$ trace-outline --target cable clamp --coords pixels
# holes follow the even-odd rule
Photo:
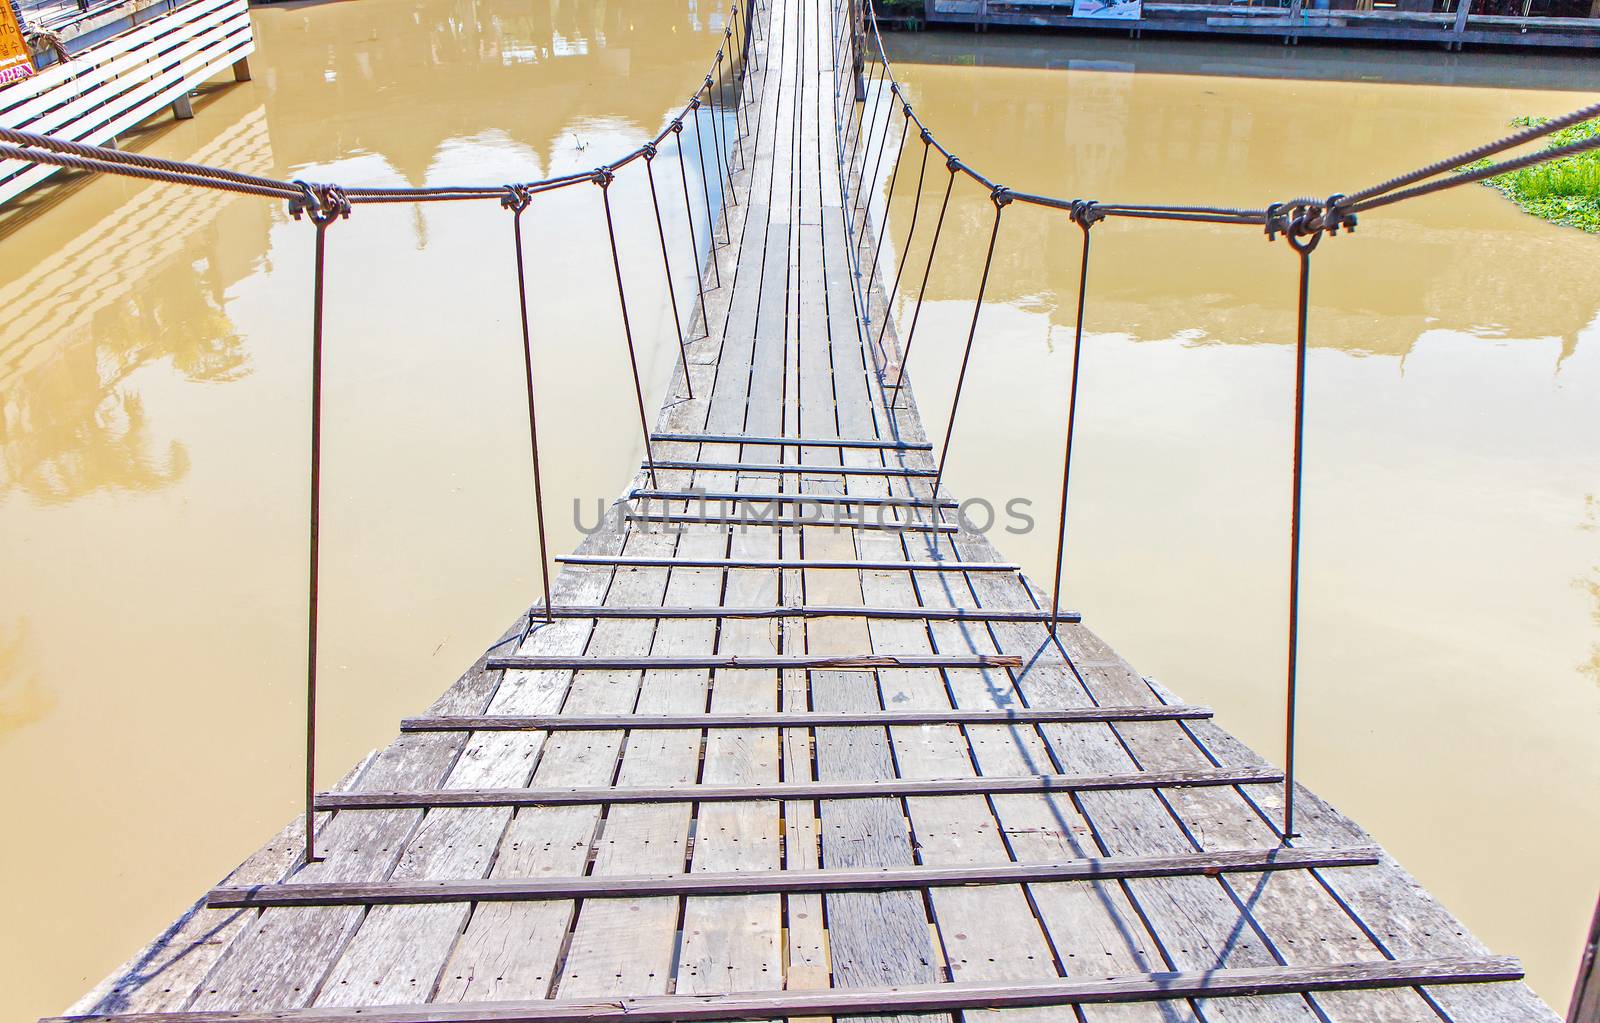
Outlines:
[[[675,118],[671,124],[671,130],[675,133],[681,135],[684,129],[683,119],[681,118]]]
[[[961,169],[962,165],[958,157],[952,154],[947,157],[946,163],[947,168],[952,174]]]
[[[997,208],[1002,208],[1012,202],[1014,197],[1012,190],[1005,186],[1001,185],[995,185],[992,190],[990,197]]]
[[[610,167],[600,167],[595,170],[591,176],[591,181],[603,189],[608,188],[616,176]]]
[[[1074,199],[1069,212],[1070,219],[1086,231],[1095,224],[1105,219],[1108,214],[1096,203],[1090,200]]]
[[[522,213],[532,201],[532,192],[527,184],[507,184],[505,188],[505,194],[500,198],[501,206],[517,214]]]
[[[1353,234],[1357,225],[1357,214],[1343,207],[1347,197],[1341,193],[1336,193],[1326,200],[1320,218],[1322,227],[1331,235],[1335,235],[1342,229]]]
[[[658,150],[656,143],[652,141],[648,141],[642,144],[641,149],[644,158],[647,162],[653,160],[657,154]]]
[[[336,185],[312,183],[296,179],[293,183],[301,190],[301,195],[288,201],[288,211],[296,221],[306,216],[319,226],[328,224],[337,219],[349,217],[352,205],[342,188]]]

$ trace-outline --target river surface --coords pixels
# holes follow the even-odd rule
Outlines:
[[[14,879],[0,942],[0,1010],[17,1019],[60,1010],[142,944],[295,812],[301,781],[310,229],[263,200],[101,179],[44,190],[0,225],[0,565],[0,775],[10,779],[1,873]],[[1538,992],[1564,1009],[1600,859],[1600,240],[1527,218],[1493,192],[1475,186],[1372,215],[1315,254],[1307,439],[1301,765],[1303,778],[1364,824],[1498,952],[1522,955]],[[492,204],[365,208],[331,230],[324,432],[322,781],[326,785],[433,698],[537,592],[508,215]],[[1120,222],[1095,228],[1066,595],[1129,658],[1275,759],[1279,757],[1294,257],[1251,230]],[[1010,186],[1107,200],[1241,203],[1351,189],[1497,134],[1515,114],[1564,112],[1600,87],[1591,64],[1550,59],[1089,39],[926,34],[891,38],[911,97],[951,148]],[[592,167],[657,132],[701,79],[722,26],[706,3],[363,1],[256,8],[255,81],[207,88],[188,123],[162,118],[122,141],[132,149],[283,177],[371,184],[500,183]],[[950,463],[957,494],[1032,500],[1039,527],[997,542],[1048,581],[1078,256],[1078,229],[1051,213],[1008,210]],[[552,548],[567,551],[581,539],[571,506],[616,495],[641,455],[598,195],[588,186],[546,198],[527,217]],[[992,212],[982,192],[957,185],[911,365],[930,431],[942,431]],[[651,408],[663,392],[676,347],[656,262],[625,267]],[[647,191],[625,177],[614,187],[625,254],[653,251]],[[902,243],[912,203],[904,180],[892,206],[891,239]],[[669,203],[668,232],[683,238],[683,206]]]

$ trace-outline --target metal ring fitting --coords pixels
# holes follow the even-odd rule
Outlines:
[[[992,190],[990,198],[997,207],[1003,207],[1010,204],[1013,200],[1013,195],[1012,190],[1002,185],[995,185]]]
[[[640,147],[645,161],[650,161],[657,155],[658,149],[655,142],[651,141],[645,143]]]
[[[603,188],[608,188],[614,179],[615,175],[613,171],[608,167],[600,167],[595,170],[591,177],[592,182]]]
[[[525,210],[532,201],[532,191],[526,184],[509,184],[505,186],[506,193],[501,198],[501,206],[519,214]]]

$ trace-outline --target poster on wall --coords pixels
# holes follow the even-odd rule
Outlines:
[[[18,20],[15,9],[8,0],[0,0],[0,86],[10,85],[34,74],[34,53],[27,48],[27,39],[22,37],[22,24]]]
[[[8,0],[0,0],[0,86],[27,78],[35,73],[31,52],[24,37],[16,11]]]
[[[1072,9],[1072,16],[1076,18],[1089,18],[1136,21],[1142,18],[1142,0],[1075,0]]]

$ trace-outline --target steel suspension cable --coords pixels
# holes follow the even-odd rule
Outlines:
[[[653,145],[645,158],[646,173],[658,233],[668,295],[679,342],[682,368],[687,398],[693,399],[692,383],[690,379],[690,367],[687,355],[686,340],[676,295],[656,184],[653,175],[653,161],[657,153]]]
[[[1081,203],[1073,218],[1081,230],[1081,255],[1073,349],[1063,461],[1060,509],[1058,524],[1058,540],[1052,590],[1052,603],[1049,629],[1052,636],[1056,635],[1060,614],[1069,491],[1083,343],[1083,330],[1090,251],[1090,231],[1099,218],[1095,216],[1093,204]]]
[[[731,175],[724,160],[726,147],[722,135],[722,117],[716,104],[716,91],[712,77],[708,75],[705,85],[706,96],[709,106],[708,115],[711,125],[711,145],[716,159],[719,176],[719,189],[721,193],[722,214],[726,231],[727,206],[730,201],[736,206],[737,198],[733,193]],[[731,234],[728,238],[731,243]]]
[[[863,196],[875,191],[881,169],[887,138],[892,121],[892,114],[883,118],[883,127],[878,139],[877,156],[871,178],[870,188],[858,189],[851,218],[853,224],[855,213],[861,206]],[[864,215],[862,221],[863,235],[870,217]],[[863,153],[863,169],[866,162],[866,154]],[[867,204],[869,215],[871,202],[869,197]],[[867,152],[870,152],[870,140]],[[875,118],[879,111],[874,111]]]
[[[952,401],[951,409],[937,470],[933,479],[932,494],[936,501],[950,449],[958,410],[969,365],[995,252],[1003,211],[1011,200],[1003,188],[997,188],[991,197],[995,207],[995,213],[971,320]],[[905,363],[902,359],[901,371],[897,379],[897,387],[904,377]]]
[[[306,723],[304,765],[305,773],[304,839],[306,864],[316,862],[315,827],[318,635],[319,615],[321,456],[324,316],[326,269],[326,232],[333,223],[350,215],[350,204],[338,187],[298,182],[302,194],[289,203],[289,212],[296,221],[306,216],[315,228],[312,297],[310,450],[308,528],[307,662],[305,696]]]
[[[1320,229],[1301,234],[1305,219],[1303,214],[1285,233],[1285,238],[1298,256],[1297,331],[1296,337],[1292,465],[1286,682],[1284,812],[1281,840],[1287,845],[1296,835],[1294,829],[1296,726],[1298,667],[1298,625],[1300,578],[1304,424],[1308,335],[1308,306],[1311,257],[1324,232]]]
[[[903,158],[910,125],[909,117],[904,117],[903,122],[903,129],[891,175],[889,186],[886,194],[884,216],[879,236],[888,229],[890,213],[899,171]],[[874,247],[872,265],[866,287],[866,294],[870,297],[880,262],[879,246]],[[869,201],[863,217],[863,235],[865,235],[870,222],[871,205]],[[886,296],[886,311],[888,304],[890,296]],[[870,323],[870,308],[867,319]],[[924,157],[927,151],[925,147]]]
[[[525,384],[539,559],[546,621],[553,621],[549,560],[542,490],[542,479],[537,427],[535,391],[532,357],[532,343],[528,307],[522,225],[522,215],[531,203],[532,196],[515,186],[508,186],[501,204],[513,213],[514,256],[516,268],[518,300],[525,374]]]
[[[922,280],[895,381],[893,385],[890,403],[891,408],[896,405],[907,367],[931,272],[956,175],[955,166],[948,166],[947,186],[936,223]]]
[[[642,393],[642,387],[628,309],[612,210],[609,197],[609,188],[615,177],[610,171],[602,169],[595,172],[593,181],[601,188],[607,231],[611,252],[619,303],[635,389],[637,405],[649,475],[653,487],[658,487],[655,462],[652,451],[650,431]]]
[[[687,179],[686,156],[683,146],[683,123],[681,118],[674,121],[672,126],[676,136],[676,145],[679,157],[680,172],[693,259],[696,271],[702,318],[705,328],[709,333],[709,320],[706,310],[703,266],[698,251],[698,244],[695,232],[691,195]],[[708,255],[716,280],[715,287],[720,287],[720,272],[716,258],[714,238],[708,233]],[[709,212],[709,197],[707,197],[707,207]]]
[[[717,218],[713,211],[712,201],[709,192],[709,180],[707,172],[703,130],[699,114],[700,102],[697,96],[691,106],[694,120],[698,162],[705,202],[708,223],[707,232],[713,246],[713,256],[715,245],[731,243],[731,237],[727,230],[726,207],[726,196],[722,189],[721,178],[719,174],[719,203],[721,207],[725,238],[723,242],[718,243],[715,238],[715,226]],[[718,285],[720,288],[720,272],[718,272]]]

